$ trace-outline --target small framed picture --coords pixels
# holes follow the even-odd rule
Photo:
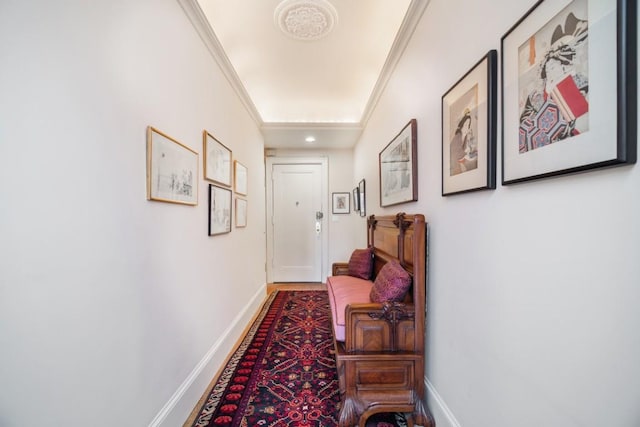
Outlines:
[[[380,198],[380,206],[384,207],[418,200],[417,179],[417,119],[412,119],[401,131],[379,154]]]
[[[211,184],[209,184],[209,217],[208,232],[209,236],[231,232],[232,204],[232,190]]]
[[[227,187],[231,187],[232,181],[232,151],[224,145],[208,132],[204,129],[203,133],[204,167],[204,179],[208,180]]]
[[[335,192],[337,193],[332,193],[332,197],[333,201],[332,206],[332,214],[350,214],[350,193],[346,192]]]
[[[359,208],[360,216],[365,217],[366,215],[366,204],[365,189],[366,191],[365,179],[362,179],[359,183],[358,189],[359,199]]]
[[[197,205],[198,199],[198,153],[158,130],[150,126],[147,129],[147,199],[157,201],[191,205]]]
[[[236,228],[242,228],[247,226],[247,200],[238,198],[236,198]]]
[[[240,195],[247,196],[247,168],[236,160],[234,163],[234,184],[235,192]]]

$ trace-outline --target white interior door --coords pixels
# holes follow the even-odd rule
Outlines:
[[[268,225],[271,229],[270,249],[271,267],[268,271],[269,281],[274,282],[323,282],[322,272],[323,266],[324,226],[326,221],[323,200],[324,187],[323,182],[323,165],[315,163],[303,164],[276,164],[271,164],[271,202],[270,221]]]

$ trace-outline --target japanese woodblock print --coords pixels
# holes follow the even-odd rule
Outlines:
[[[502,184],[509,184],[606,167],[635,163],[637,155],[637,21],[635,0],[540,0],[501,38],[502,56]]]
[[[497,93],[497,50],[491,50],[479,61],[442,96],[442,196],[472,191],[495,188],[495,164]]]
[[[477,139],[478,131],[478,86],[475,85],[450,106],[450,113],[449,134],[451,137],[449,144],[449,176],[453,176],[478,168],[478,143]]]
[[[520,122],[518,144],[519,153],[525,153],[589,131],[589,118],[588,21],[587,0],[574,0],[521,45],[518,51],[518,87]]]

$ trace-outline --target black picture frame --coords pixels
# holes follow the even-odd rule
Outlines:
[[[209,203],[208,216],[208,235],[212,236],[231,232],[232,214],[232,193],[231,189],[209,184],[209,192],[208,199]]]
[[[497,50],[490,50],[442,96],[442,196],[496,188],[496,150],[497,126]]]
[[[360,209],[359,190],[358,186],[353,189],[353,199],[354,211],[359,213]]]
[[[365,217],[366,215],[366,190],[365,179],[362,179],[359,183],[358,187],[359,201],[359,212],[361,217]]]
[[[333,192],[332,195],[332,214],[350,214],[350,192]]]
[[[636,22],[637,4],[636,0],[602,0],[597,7],[589,7],[590,0],[575,0],[569,3],[540,0],[501,38],[502,110],[502,181],[503,185],[608,167],[635,163],[637,155],[637,26]],[[598,31],[590,32],[592,24]],[[616,82],[614,91],[611,82]]]
[[[403,128],[385,147],[379,154],[380,201],[380,206],[385,207],[418,200],[417,135],[417,119],[411,119]]]

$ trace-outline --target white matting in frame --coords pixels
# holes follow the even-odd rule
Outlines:
[[[214,137],[208,131],[203,130],[203,144],[204,154],[203,158],[204,166],[204,178],[230,188],[232,177],[232,151]]]
[[[248,191],[247,168],[242,164],[236,160],[234,163],[234,170],[235,168],[234,177],[234,182],[235,192],[241,195],[246,196]]]
[[[417,119],[411,119],[403,128],[398,135],[392,139],[379,154],[380,200],[380,206],[384,207],[418,200],[417,139]]]
[[[148,125],[147,130],[147,199],[157,201],[191,205],[197,205],[198,199],[198,153],[174,139],[153,127]]]
[[[209,184],[209,217],[208,232],[209,236],[231,232],[232,210],[232,190],[211,184]]]
[[[462,77],[442,98],[442,196],[478,190],[495,188],[495,167],[497,104],[497,51],[491,50]]]
[[[247,226],[247,200],[238,198],[236,198],[236,228],[242,228]]]
[[[636,23],[635,8],[629,6],[633,0],[545,0],[539,2],[511,29],[502,37],[502,124],[503,128],[502,183],[507,184],[620,164],[636,163],[636,69]],[[616,24],[619,17],[621,29]]]

